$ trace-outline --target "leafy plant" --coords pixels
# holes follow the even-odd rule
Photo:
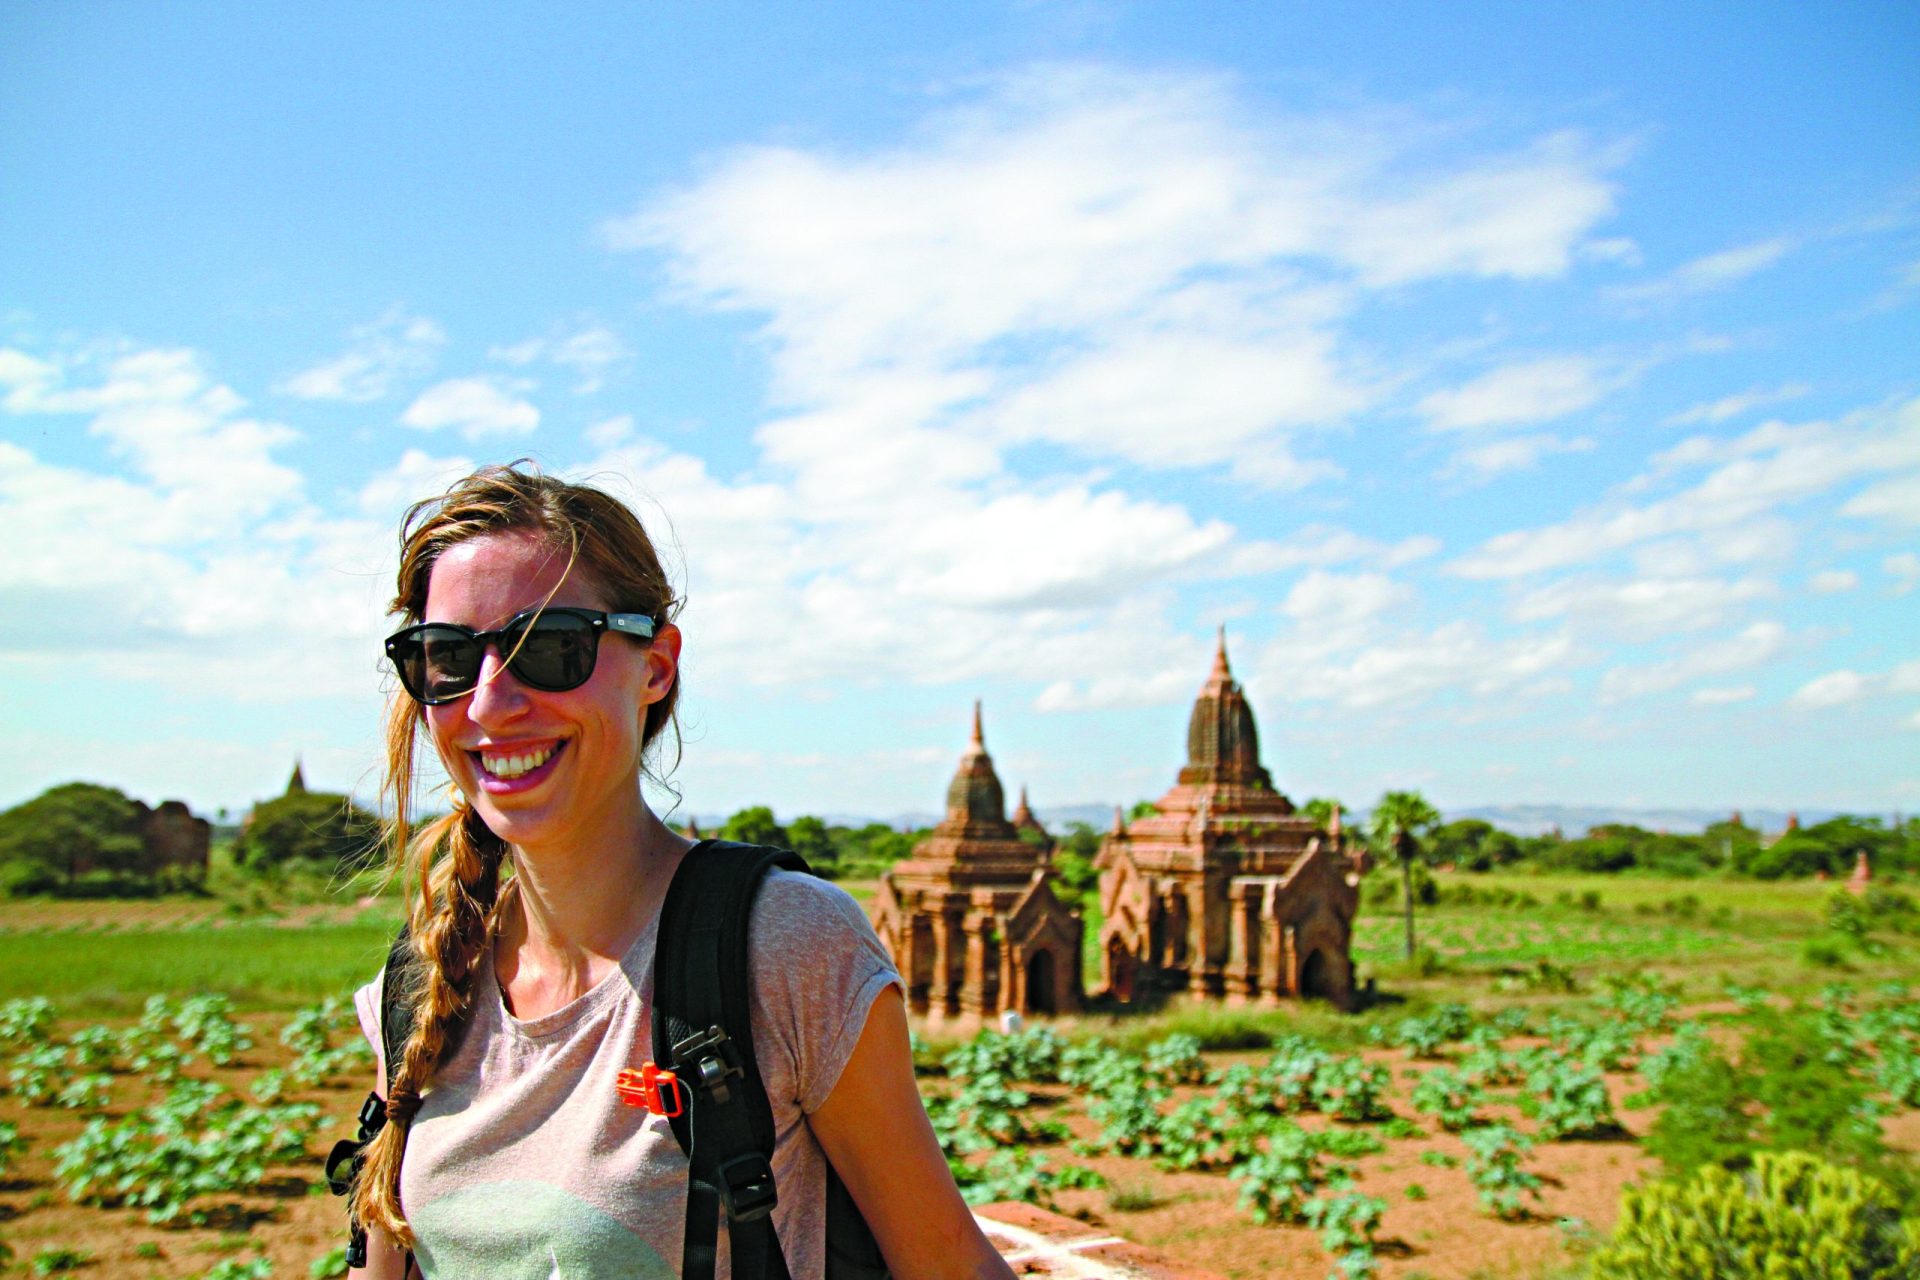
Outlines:
[[[1202,1083],[1207,1078],[1208,1070],[1198,1037],[1178,1032],[1148,1044],[1145,1056],[1147,1074],[1169,1085]]]
[[[1319,1231],[1322,1244],[1337,1264],[1333,1280],[1367,1280],[1377,1273],[1375,1238],[1387,1204],[1381,1198],[1349,1191],[1315,1198],[1306,1204],[1303,1211],[1306,1221]]]
[[[44,1276],[69,1273],[90,1265],[94,1257],[86,1251],[63,1247],[51,1247],[37,1251],[33,1256],[31,1264],[35,1275]]]
[[[1430,1069],[1423,1073],[1411,1090],[1411,1102],[1416,1111],[1432,1116],[1446,1131],[1457,1132],[1483,1122],[1478,1109],[1485,1103],[1485,1094],[1473,1077],[1443,1066]]]
[[[263,1257],[246,1262],[230,1259],[217,1263],[204,1274],[203,1280],[267,1280],[273,1274],[273,1266],[269,1259]]]
[[[311,1280],[337,1280],[347,1276],[349,1270],[345,1247],[337,1246],[313,1261],[307,1269]]]
[[[1522,1108],[1539,1120],[1541,1137],[1548,1139],[1598,1137],[1620,1132],[1622,1128],[1612,1108],[1604,1076],[1598,1068],[1581,1061],[1558,1057],[1543,1059],[1528,1076]]]
[[[1383,1101],[1390,1085],[1390,1075],[1385,1067],[1351,1056],[1332,1058],[1320,1064],[1313,1077],[1311,1095],[1315,1106],[1320,1110],[1339,1119],[1362,1122],[1380,1119],[1390,1114]]]
[[[33,1044],[44,1042],[53,1025],[53,1006],[46,997],[12,998],[0,1006],[0,1045]]]
[[[1737,1174],[1705,1164],[1684,1182],[1657,1182],[1625,1191],[1612,1239],[1591,1260],[1593,1280],[1659,1280],[1682,1275],[1710,1275],[1721,1280],[1897,1280],[1920,1273],[1920,1233],[1901,1223],[1895,1201],[1883,1183],[1800,1152],[1760,1152],[1747,1172]]]
[[[18,1126],[12,1122],[0,1121],[0,1177],[10,1173],[14,1162],[27,1148],[27,1140],[19,1133]]]
[[[1235,1165],[1229,1175],[1239,1187],[1239,1204],[1257,1222],[1305,1222],[1305,1205],[1323,1186],[1342,1190],[1352,1182],[1352,1169],[1325,1159],[1325,1151],[1317,1137],[1290,1121],[1280,1121],[1269,1135],[1267,1149]]]
[[[1532,1147],[1532,1141],[1508,1124],[1495,1124],[1468,1130],[1460,1136],[1468,1148],[1467,1171],[1483,1207],[1498,1217],[1511,1220],[1526,1216],[1525,1197],[1539,1198],[1540,1177],[1520,1167],[1521,1162]]]

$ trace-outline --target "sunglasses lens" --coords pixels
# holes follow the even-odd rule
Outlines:
[[[597,632],[586,618],[564,613],[543,613],[520,634],[507,639],[507,651],[512,654],[509,665],[516,676],[533,687],[554,692],[570,690],[583,684],[592,674],[597,653]]]
[[[413,630],[394,641],[391,653],[403,685],[413,697],[422,702],[432,704],[449,700],[470,690],[477,681],[482,649],[470,635],[458,629],[424,626]]]

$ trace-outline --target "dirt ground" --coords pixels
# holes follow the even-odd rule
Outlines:
[[[17,1123],[32,1145],[0,1188],[0,1236],[10,1244],[22,1269],[43,1248],[79,1249],[93,1258],[80,1274],[152,1280],[200,1276],[221,1259],[271,1258],[277,1280],[307,1277],[311,1263],[344,1241],[341,1202],[324,1193],[318,1161],[336,1137],[347,1136],[365,1084],[342,1080],[332,1087],[287,1092],[285,1100],[318,1102],[333,1121],[314,1142],[312,1165],[277,1171],[257,1193],[214,1202],[214,1221],[202,1227],[150,1225],[140,1210],[88,1208],[71,1204],[54,1179],[52,1149],[84,1127],[79,1114],[54,1108],[26,1108],[9,1098],[0,1101],[0,1119]],[[1650,1168],[1630,1134],[1610,1140],[1541,1144],[1527,1162],[1544,1180],[1542,1201],[1523,1222],[1500,1222],[1481,1211],[1464,1169],[1423,1164],[1422,1151],[1464,1152],[1459,1140],[1424,1122],[1430,1136],[1389,1141],[1385,1152],[1360,1159],[1358,1190],[1383,1197],[1388,1205],[1381,1231],[1381,1275],[1392,1280],[1524,1280],[1550,1274],[1567,1261],[1572,1231],[1608,1232],[1622,1187]],[[1257,1225],[1236,1205],[1236,1186],[1221,1173],[1164,1173],[1142,1158],[1076,1156],[1064,1147],[1045,1148],[1049,1162],[1088,1164],[1109,1179],[1109,1189],[1065,1191],[1056,1198],[1058,1211],[1203,1269],[1231,1277],[1322,1280],[1330,1266],[1314,1232],[1307,1228]],[[249,1077],[292,1056],[277,1041],[284,1018],[258,1014],[245,1018],[257,1045],[232,1067],[209,1071],[202,1063],[188,1074],[220,1080],[242,1096]],[[1075,1098],[1060,1086],[1034,1086],[1036,1104],[1084,1137],[1095,1131]],[[1619,1105],[1638,1077],[1610,1077],[1617,1111],[1633,1135],[1644,1134],[1653,1114]],[[1405,1101],[1410,1063],[1399,1050],[1368,1053],[1393,1069],[1396,1112],[1414,1115]],[[1920,1112],[1902,1112],[1888,1123],[1892,1146],[1920,1151]],[[113,1116],[124,1115],[153,1097],[129,1076],[116,1076]],[[1208,1055],[1212,1063],[1264,1061],[1264,1053]]]

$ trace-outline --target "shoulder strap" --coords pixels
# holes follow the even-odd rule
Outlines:
[[[789,1274],[769,1215],[776,1201],[771,1166],[774,1138],[772,1114],[754,1052],[750,1014],[749,925],[754,899],[771,870],[810,871],[800,855],[773,847],[704,840],[684,857],[666,896],[656,942],[652,1039],[654,1061],[670,1065],[688,1086],[689,1108],[670,1122],[691,1167],[682,1280],[711,1280],[719,1217],[724,1211],[730,1233],[732,1275],[739,1280],[786,1280]],[[825,1211],[827,1280],[888,1280],[889,1273],[871,1231],[837,1173],[828,1164]]]
[[[687,1111],[670,1122],[690,1164],[682,1275],[685,1280],[705,1280],[713,1274],[719,1220],[723,1213],[728,1225],[733,1275],[742,1280],[787,1280],[788,1273],[770,1215],[777,1200],[771,1166],[774,1138],[772,1112],[756,1065],[749,1011],[748,933],[752,905],[765,876],[776,867],[806,872],[805,860],[787,850],[706,840],[683,857],[663,905],[656,943],[652,1024],[653,1060],[671,1065],[690,1097]]]
[[[410,992],[419,961],[412,945],[408,925],[404,922],[390,948],[382,976],[381,1029],[384,1085],[390,1077],[392,1065],[403,1052],[415,1021]],[[388,1122],[382,1095],[371,1091],[360,1108],[356,1137],[337,1141],[325,1164],[325,1176],[334,1195],[347,1195],[363,1169],[365,1148]],[[350,1267],[365,1267],[367,1258],[366,1234],[357,1222],[350,1222],[347,1260]],[[407,1254],[407,1269],[411,1275],[412,1255]]]

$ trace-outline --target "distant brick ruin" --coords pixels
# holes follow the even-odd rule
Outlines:
[[[1174,787],[1155,803],[1158,811],[1127,824],[1119,816],[1099,851],[1102,971],[1108,993],[1124,1002],[1151,988],[1247,1003],[1314,996],[1348,1009],[1355,1000],[1351,942],[1363,856],[1344,839],[1337,813],[1326,830],[1298,811],[1261,764],[1253,713],[1229,668],[1223,631],[1213,667],[1189,717],[1188,758]]]
[[[1084,925],[1052,892],[1051,842],[1020,838],[1021,826],[1039,827],[1023,800],[1015,821],[1007,820],[1003,789],[984,745],[980,706],[975,705],[971,740],[948,789],[945,817],[907,858],[883,876],[871,918],[907,983],[910,1009],[932,1021],[985,1021],[1001,1013],[1050,1014],[1076,1012],[1082,1004],[1081,955]]]
[[[143,847],[141,868],[146,874],[186,873],[185,878],[203,878],[208,868],[212,826],[206,819],[193,816],[183,801],[169,799],[153,810],[136,800],[138,830]]]

